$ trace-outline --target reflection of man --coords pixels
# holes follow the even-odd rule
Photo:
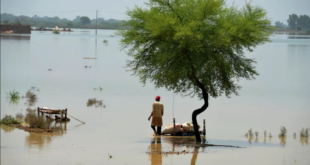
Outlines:
[[[161,138],[159,137],[154,137],[153,141],[151,142],[150,149],[150,157],[151,165],[162,165],[162,154],[160,154],[162,151]],[[155,142],[156,139],[156,144]]]
[[[161,135],[161,126],[163,125],[162,122],[162,118],[164,111],[164,107],[162,103],[158,101],[160,101],[160,96],[156,96],[155,100],[157,101],[155,102],[154,102],[152,106],[152,110],[151,114],[148,119],[149,121],[152,116],[152,121],[151,128],[153,129],[154,133],[154,135],[156,135],[156,131],[157,133],[157,135]],[[155,126],[157,126],[157,131],[155,129]]]

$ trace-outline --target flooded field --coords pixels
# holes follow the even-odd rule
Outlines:
[[[38,134],[26,132],[17,128],[1,125],[1,165],[36,164],[74,164],[176,164],[225,164],[252,165],[271,164],[276,165],[289,164],[310,165],[310,146],[307,138],[301,138],[299,134],[302,128],[310,128],[310,87],[310,38],[279,36],[271,36],[272,42],[259,46],[252,53],[247,52],[246,56],[257,59],[257,70],[260,75],[253,81],[240,80],[241,89],[238,96],[210,98],[210,107],[198,117],[199,125],[206,119],[206,135],[205,144],[213,144],[238,146],[242,148],[220,147],[199,147],[195,145],[193,137],[184,138],[163,136],[153,138],[150,123],[147,119],[151,112],[151,106],[156,96],[160,95],[165,108],[163,120],[163,125],[172,124],[173,118],[179,123],[190,121],[192,111],[203,105],[202,101],[196,98],[182,97],[164,89],[154,89],[152,84],[142,85],[137,77],[132,77],[130,72],[126,72],[125,64],[127,59],[126,50],[120,50],[118,42],[121,38],[115,35],[113,30],[98,30],[98,36],[94,36],[96,31],[87,29],[73,29],[75,32],[62,32],[58,35],[48,32],[33,31],[31,35],[1,35],[1,118],[6,114],[15,116],[18,112],[25,113],[27,108],[47,107],[52,108],[68,109],[68,113],[86,124],[73,119],[66,123],[51,123],[57,133]],[[14,90],[18,91],[23,98],[13,102],[7,98],[7,93]],[[287,138],[279,138],[280,129],[283,125],[287,130]],[[259,135],[252,138],[244,136],[250,128]],[[27,97],[27,91],[31,91],[33,95]],[[264,138],[264,131],[268,133]]]

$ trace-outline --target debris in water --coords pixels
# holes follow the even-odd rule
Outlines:
[[[96,59],[98,58],[90,57],[85,57],[82,59]]]

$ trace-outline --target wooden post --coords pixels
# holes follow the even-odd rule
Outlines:
[[[175,128],[175,118],[173,118],[173,122],[174,132],[174,137],[176,135]]]
[[[65,110],[65,119],[67,122],[67,107]]]
[[[37,107],[37,108],[38,118],[39,116],[39,109],[41,108]]]
[[[61,122],[63,120],[63,116],[64,110],[61,110]]]
[[[203,121],[203,134],[205,137],[206,133],[205,122],[205,118]]]
[[[97,34],[97,17],[98,11],[96,11],[96,36]]]

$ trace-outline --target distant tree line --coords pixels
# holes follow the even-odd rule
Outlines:
[[[289,19],[287,20],[288,26],[291,28],[289,29],[296,30],[310,30],[310,17],[307,15],[301,15],[299,16],[295,14],[291,14],[293,15],[289,15]]]
[[[2,13],[0,19],[1,17],[1,24],[18,24],[16,23],[26,24],[31,26],[42,27],[49,27],[51,28],[57,26],[60,28],[96,28],[96,19],[90,19],[89,17],[83,16],[77,16],[75,19],[71,20],[64,18],[60,18],[56,16],[54,17],[48,17],[46,16],[42,17],[35,15],[31,17],[22,15],[20,16],[16,16],[12,14],[4,13]],[[126,28],[122,26],[122,20],[118,20],[114,19],[105,20],[104,18],[98,18],[97,21],[97,25],[98,29],[121,29]]]

